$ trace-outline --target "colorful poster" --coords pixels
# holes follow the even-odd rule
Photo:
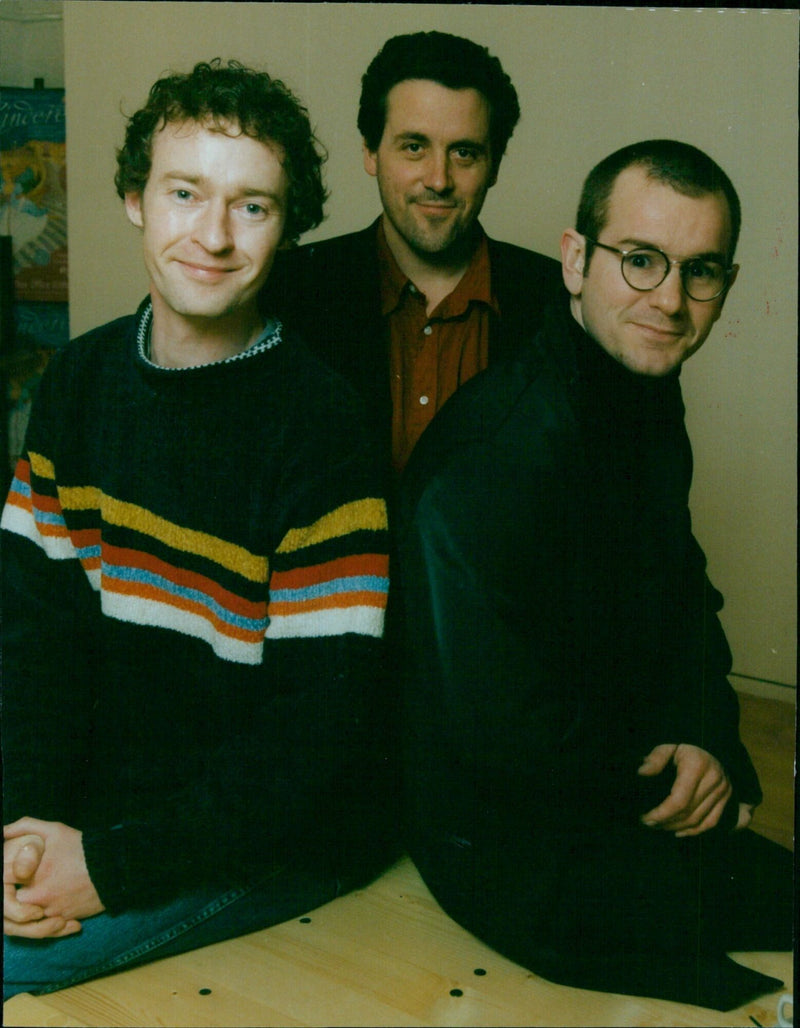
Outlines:
[[[67,302],[68,269],[67,252],[65,107],[63,89],[29,89],[0,87],[0,234],[12,236],[16,301],[46,301]]]

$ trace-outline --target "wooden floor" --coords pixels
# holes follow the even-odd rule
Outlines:
[[[554,985],[495,954],[442,913],[407,858],[366,889],[346,896],[299,919],[254,934],[42,997],[18,996],[4,1006],[4,1023],[9,1026],[150,1026],[242,1028],[249,1026],[591,1026],[775,1026],[778,991],[738,1010],[724,1013],[664,1001],[591,992]],[[753,825],[764,834],[791,847],[793,839],[794,706],[772,700],[743,696],[743,733],[768,795]],[[792,954],[735,954],[738,961],[782,979],[792,989]]]
[[[764,801],[756,810],[753,827],[763,835],[789,848],[794,849],[795,810],[795,781],[796,705],[739,693],[741,713],[740,733],[758,771],[764,794]]]

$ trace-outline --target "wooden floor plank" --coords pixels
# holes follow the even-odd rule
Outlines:
[[[739,694],[741,716],[740,734],[751,756],[762,783],[764,801],[756,810],[752,827],[768,838],[794,850],[794,796],[795,778],[796,704],[747,695]]]

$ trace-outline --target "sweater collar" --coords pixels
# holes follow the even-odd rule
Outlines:
[[[140,306],[137,312],[137,322],[136,333],[138,356],[148,367],[167,374],[176,375],[237,362],[251,357],[277,346],[282,340],[282,323],[275,318],[267,319],[261,334],[245,350],[230,357],[200,365],[195,365],[189,368],[178,368],[164,367],[153,362],[150,355],[150,342],[152,329],[153,309],[151,301],[147,298]]]

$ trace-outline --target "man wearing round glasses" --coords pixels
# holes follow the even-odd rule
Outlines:
[[[705,342],[739,270],[733,262],[740,221],[739,199],[728,177],[706,154],[684,143],[658,139],[624,148],[597,165],[584,186],[575,227],[562,234],[563,293],[545,314],[540,332],[522,342],[517,354],[466,383],[437,416],[413,452],[402,482],[400,551],[407,638],[404,729],[410,854],[435,897],[452,917],[500,952],[555,982],[590,989],[655,996],[729,1011],[781,984],[730,959],[729,952],[792,948],[792,853],[747,829],[761,794],[757,774],[738,734],[738,701],[728,682],[732,658],[717,615],[723,599],[706,578],[704,554],[692,534],[688,502],[692,463],[679,378],[680,365]]]
[[[700,192],[698,187],[669,181],[669,164],[659,178],[644,164],[629,165],[615,175],[616,162],[609,159],[597,167],[585,186],[585,201],[578,212],[577,227],[564,232],[561,245],[564,279],[571,296],[571,313],[593,339],[631,371],[651,375],[665,375],[700,348],[721,313],[725,298],[736,278],[739,266],[731,264],[740,222],[738,200],[730,183],[720,179],[719,190]],[[592,194],[605,192],[605,202],[599,202]]]

